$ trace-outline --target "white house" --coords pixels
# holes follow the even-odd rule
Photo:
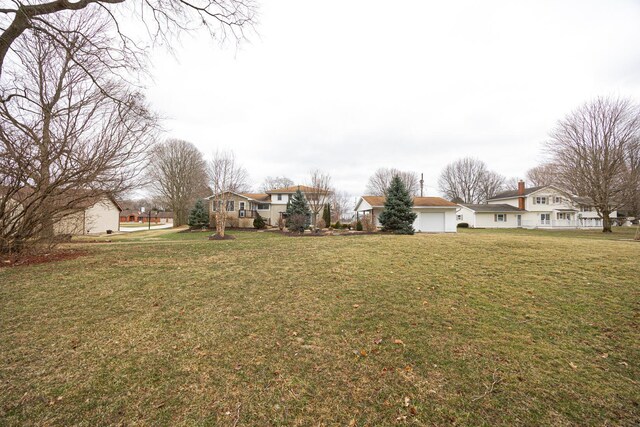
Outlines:
[[[507,204],[460,204],[456,214],[456,224],[466,223],[469,227],[476,228],[513,228],[522,227],[523,216],[527,212],[514,206]]]
[[[456,232],[456,213],[457,205],[439,197],[416,197],[412,200],[414,201],[413,211],[417,213],[416,219],[413,225],[414,229],[419,232]],[[358,216],[363,215],[372,215],[377,225],[382,226],[379,222],[379,216],[384,208],[385,197],[381,196],[361,196],[356,205],[355,211]]]
[[[470,227],[487,228],[514,228],[518,227],[529,228],[589,228],[602,226],[602,219],[592,205],[591,199],[572,195],[558,187],[553,185],[525,188],[524,181],[519,181],[517,190],[503,192],[488,200],[486,205],[480,205],[460,204],[456,216],[456,223],[467,223]],[[610,213],[610,218],[617,218],[617,212]]]

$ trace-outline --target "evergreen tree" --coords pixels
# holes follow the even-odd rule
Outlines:
[[[390,187],[389,187],[384,205],[384,209],[379,218],[383,231],[390,231],[396,234],[414,234],[413,223],[417,217],[416,213],[412,211],[413,201],[411,196],[405,185],[399,177],[395,176],[392,180]]]
[[[326,204],[323,213],[323,219],[325,223],[326,227],[330,227],[331,223],[331,216],[330,205],[328,204]]]
[[[253,226],[257,229],[262,229],[266,228],[266,224],[265,220],[261,217],[259,213],[257,211],[255,212],[256,216],[253,222]]]
[[[209,216],[206,208],[202,199],[198,199],[195,204],[193,208],[190,212],[188,219],[188,225],[192,228],[201,228],[205,226],[209,223]]]
[[[356,225],[356,231],[363,231],[363,226],[361,220],[358,219]]]
[[[302,232],[304,231],[307,220],[311,213],[309,206],[300,189],[299,188],[290,199],[288,203],[286,212],[287,216],[286,226],[290,231],[297,232]]]

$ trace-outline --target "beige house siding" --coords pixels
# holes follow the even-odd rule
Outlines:
[[[258,207],[258,203],[247,198],[236,194],[231,194],[228,199],[228,202],[233,202],[233,210],[227,210],[227,216],[226,227],[253,228],[253,222],[256,217],[240,217],[240,203],[244,203],[244,208],[248,215]],[[210,223],[215,225],[215,213],[214,204],[215,200],[212,197],[209,201]],[[263,217],[268,224],[274,224],[270,220],[270,210],[258,210],[257,212]]]
[[[77,235],[106,233],[107,230],[119,231],[119,217],[120,211],[116,205],[109,199],[105,199],[80,212],[76,212],[66,216],[54,224],[54,232],[57,234],[68,234]]]

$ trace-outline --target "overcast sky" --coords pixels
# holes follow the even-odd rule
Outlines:
[[[303,185],[311,169],[318,168],[331,173],[336,188],[360,196],[369,177],[379,166],[424,172],[428,195],[438,195],[437,178],[444,165],[463,156],[473,156],[485,161],[492,169],[508,177],[523,177],[526,170],[543,160],[542,145],[555,122],[580,104],[599,95],[618,95],[640,100],[640,1],[475,1],[359,1],[260,0],[258,31],[240,46],[222,47],[203,33],[184,38],[174,57],[159,49],[153,56],[153,81],[147,85],[150,103],[165,117],[166,135],[194,142],[206,155],[217,149],[232,149],[248,171],[256,188],[266,176],[284,175]]]

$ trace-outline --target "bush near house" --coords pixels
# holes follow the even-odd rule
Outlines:
[[[356,231],[363,231],[363,225],[361,221],[361,220],[358,219],[356,223]]]
[[[253,222],[253,226],[257,229],[265,229],[266,227],[266,223],[263,217],[256,211],[256,217]]]
[[[292,232],[303,232],[308,223],[308,218],[310,217],[311,213],[309,206],[300,189],[298,189],[289,200],[286,211],[287,216],[286,221],[286,227]]]
[[[192,228],[201,228],[207,226],[209,223],[209,215],[202,199],[198,199],[189,214],[188,221],[188,225]]]

